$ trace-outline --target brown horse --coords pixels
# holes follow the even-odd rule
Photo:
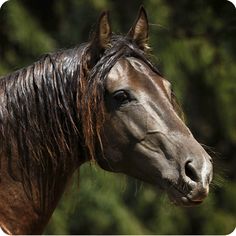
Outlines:
[[[181,112],[176,102],[169,82],[163,78],[157,69],[150,61],[147,55],[148,45],[148,23],[145,11],[142,7],[134,24],[126,36],[112,34],[108,15],[105,11],[99,19],[97,27],[89,43],[84,44],[79,47],[46,55],[33,64],[0,79],[0,138],[1,142],[0,167],[0,227],[8,234],[37,234],[42,233],[63,192],[66,185],[75,170],[79,168],[85,161],[95,160],[102,168],[111,171],[124,173],[165,189],[174,203],[184,206],[192,206],[201,203],[208,194],[210,184],[212,177],[212,168],[211,159],[201,146],[195,139],[181,118]]]

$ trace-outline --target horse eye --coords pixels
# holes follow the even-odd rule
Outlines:
[[[113,95],[113,96],[117,103],[121,104],[125,104],[131,101],[131,100],[130,96],[128,92],[123,90],[118,90],[120,91],[116,91]]]

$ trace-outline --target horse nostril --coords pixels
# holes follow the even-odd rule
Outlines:
[[[191,163],[191,161],[187,161],[189,162],[186,162],[185,167],[185,172],[186,176],[190,178],[192,181],[197,182],[199,179],[198,175],[194,167]]]

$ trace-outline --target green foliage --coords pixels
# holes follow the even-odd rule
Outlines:
[[[44,31],[40,26],[37,21],[29,12],[25,9],[19,1],[15,1],[14,4],[9,4],[9,14],[6,15],[6,19],[9,24],[7,25],[8,29],[8,33],[9,39],[12,43],[18,45],[22,51],[27,51],[33,55],[40,55],[45,52],[47,52],[55,48],[55,43],[53,39],[49,36]],[[25,26],[23,31],[21,25]]]
[[[121,30],[125,33],[129,28],[135,18],[139,5],[144,4],[147,10],[150,21],[150,43],[153,49],[152,58],[158,65],[165,76],[170,80],[186,114],[188,123],[195,136],[203,143],[213,146],[222,158],[214,158],[218,165],[218,169],[225,173],[224,180],[220,185],[212,187],[209,198],[200,206],[193,209],[185,209],[177,207],[171,204],[166,196],[156,188],[116,174],[106,173],[98,167],[87,165],[81,166],[79,187],[75,176],[73,182],[64,195],[51,220],[45,232],[49,234],[229,234],[236,225],[236,176],[235,172],[236,160],[235,152],[236,148],[236,50],[235,9],[229,2],[221,0],[180,0],[176,1],[166,0],[129,1],[85,0],[32,1],[28,0],[11,0],[0,10],[0,76],[31,63],[44,53],[50,52],[60,48],[70,47],[88,40],[90,32],[98,16],[102,10],[111,9],[112,24],[116,32]]]
[[[55,212],[54,216],[52,219],[46,232],[49,234],[54,233],[54,227],[59,223],[61,228],[57,230],[64,234],[94,234],[94,227],[88,227],[88,225],[96,225],[96,234],[111,234],[115,232],[118,234],[144,234],[151,233],[142,224],[134,214],[130,211],[127,208],[123,201],[123,197],[124,191],[122,191],[122,186],[125,182],[125,180],[121,178],[117,178],[116,174],[107,173],[97,167],[91,166],[89,164],[85,164],[81,169],[81,179],[84,178],[79,185],[79,190],[76,181],[71,187],[70,194],[66,193],[57,210],[63,212],[67,212],[66,215]],[[65,224],[60,224],[60,222],[68,222]]]

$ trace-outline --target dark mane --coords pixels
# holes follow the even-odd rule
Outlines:
[[[46,199],[46,195],[50,195],[45,186],[49,189],[53,189],[55,181],[64,167],[66,162],[77,162],[80,147],[78,127],[79,119],[75,106],[77,91],[80,75],[79,65],[83,48],[76,48],[69,50],[63,51],[53,54],[48,54],[44,56],[37,62],[31,65],[5,77],[0,80],[1,90],[1,103],[0,126],[1,146],[2,150],[7,154],[8,162],[8,172],[16,181],[22,181],[26,192],[29,197],[35,197],[34,195],[40,194],[40,199]],[[13,169],[13,164],[18,165],[21,171],[21,176],[15,176]],[[33,184],[39,184],[40,193],[32,193]],[[37,176],[38,183],[31,183],[32,175]],[[18,160],[12,160],[16,156]],[[54,196],[47,196],[53,199]],[[46,182],[48,184],[41,184]]]
[[[81,46],[76,48],[45,55],[41,59],[30,66],[22,69],[0,79],[0,107],[0,128],[1,150],[7,154],[8,162],[8,173],[17,181],[22,181],[26,192],[29,198],[39,197],[43,210],[47,207],[44,199],[54,199],[52,190],[55,186],[55,179],[59,178],[63,178],[62,173],[66,173],[65,166],[69,164],[73,166],[77,163],[83,162],[85,158],[96,160],[96,156],[97,148],[101,149],[101,142],[100,137],[101,129],[104,119],[104,82],[108,73],[112,67],[120,58],[132,56],[140,59],[149,65],[152,69],[158,73],[156,69],[147,58],[143,51],[141,50],[128,38],[121,36],[113,35],[109,46],[100,59],[96,54],[96,50],[92,48],[90,43]],[[21,176],[16,176],[13,170],[13,163],[20,167],[21,172]],[[33,187],[35,184],[39,186],[39,193],[33,193]],[[36,176],[37,183],[32,183],[32,176]],[[13,160],[13,156],[17,156],[17,160]]]

